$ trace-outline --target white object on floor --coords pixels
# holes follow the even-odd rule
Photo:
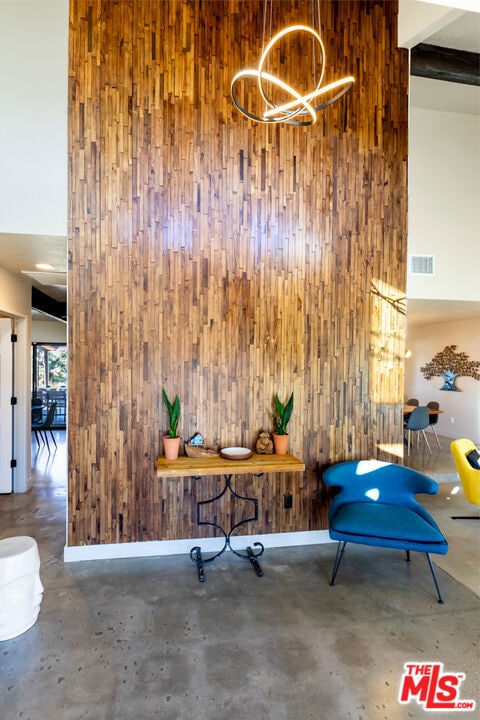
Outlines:
[[[8,640],[21,634],[33,626],[38,617],[43,593],[43,586],[40,579],[40,560],[37,544],[33,538],[26,536],[18,536],[0,540],[0,641]]]

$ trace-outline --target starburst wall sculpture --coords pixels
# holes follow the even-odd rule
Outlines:
[[[480,381],[480,361],[472,361],[466,353],[462,352],[456,353],[456,345],[445,346],[445,349],[438,353],[424,366],[420,369],[427,381],[436,376],[442,376],[444,380],[444,384],[439,390],[454,391],[461,391],[455,384],[456,378],[460,376],[471,377]]]

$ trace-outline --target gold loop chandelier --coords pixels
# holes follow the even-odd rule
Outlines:
[[[283,29],[273,37],[264,48],[257,69],[250,69],[240,70],[233,78],[231,84],[231,94],[234,104],[243,115],[252,120],[263,123],[275,123],[284,122],[288,124],[304,126],[313,125],[317,119],[316,113],[331,104],[342,96],[353,86],[355,79],[351,76],[337,80],[322,87],[325,70],[325,49],[319,33],[312,27],[305,25],[292,25]],[[274,47],[286,36],[295,33],[306,33],[312,37],[312,62],[314,79],[316,62],[320,64],[321,68],[320,77],[311,91],[303,95],[290,85],[264,69],[268,63],[270,54]],[[250,111],[239,102],[238,95],[238,89],[242,82],[252,78],[257,81],[259,94],[266,106],[262,115],[258,115]],[[283,91],[291,100],[277,104],[273,99],[268,89],[269,84]],[[320,30],[320,0],[317,0],[318,10],[318,22]],[[264,39],[265,37],[266,9],[268,0],[265,0],[264,27]]]

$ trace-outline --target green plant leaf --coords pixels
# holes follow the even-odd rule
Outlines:
[[[283,405],[281,402],[277,393],[275,396],[275,403],[276,407],[277,417],[281,420],[283,416]]]
[[[275,408],[274,421],[276,433],[283,435],[287,434],[287,425],[290,420],[293,408],[294,397],[292,392],[290,397],[285,405],[280,400],[277,392],[275,396]]]
[[[177,437],[177,431],[180,413],[180,403],[178,393],[175,397],[173,404],[169,401],[164,388],[162,388],[162,396],[163,400],[168,412],[169,418],[169,423],[168,436],[172,438]]]
[[[287,425],[291,418],[292,413],[293,409],[294,400],[294,396],[293,391],[284,409],[283,421],[285,426]]]
[[[166,407],[168,412],[170,412],[171,405],[167,396],[164,388],[162,388],[162,395],[163,401]]]

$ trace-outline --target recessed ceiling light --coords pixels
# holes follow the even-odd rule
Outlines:
[[[54,266],[53,266],[49,264],[42,263],[38,263],[35,267],[40,270],[54,270]]]

